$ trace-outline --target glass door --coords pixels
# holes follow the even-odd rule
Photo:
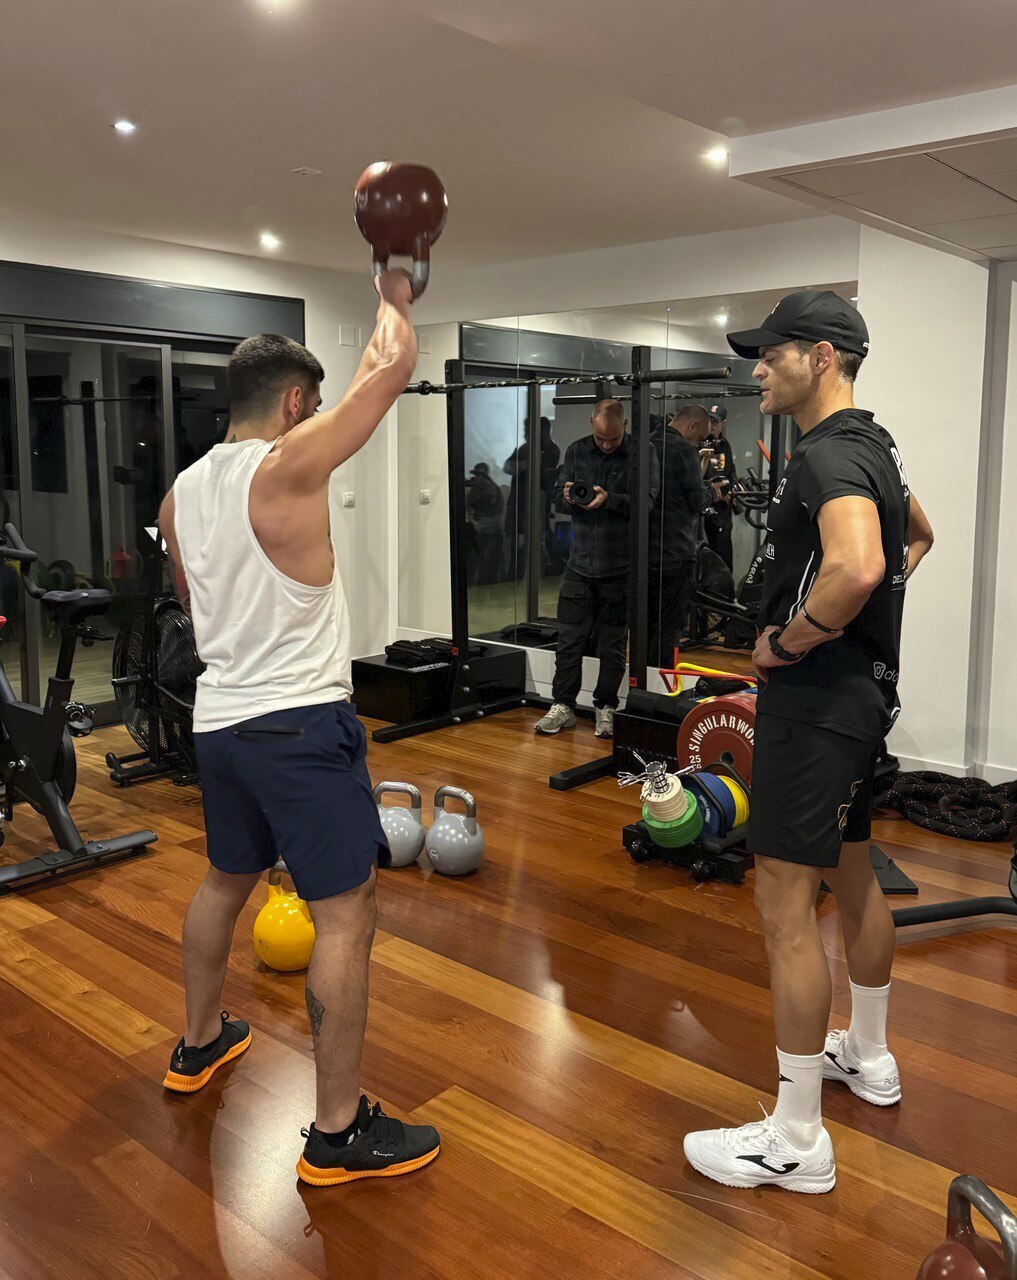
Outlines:
[[[39,583],[52,591],[103,587],[114,596],[110,611],[95,621],[96,629],[111,638],[147,592],[161,588],[162,563],[154,533],[158,509],[166,486],[162,347],[28,332],[25,337],[26,422],[19,422],[19,441],[27,448],[28,466],[21,466],[21,505],[23,538],[40,556],[35,570]],[[97,723],[108,723],[118,718],[111,680],[112,640],[79,647],[75,661],[75,696],[95,706]],[[32,609],[29,623],[28,652],[37,652],[41,688],[54,669],[60,640],[45,610]]]
[[[0,526],[12,520],[17,526],[20,520],[15,422],[17,398],[14,375],[14,353],[13,330],[8,326],[0,325]],[[17,566],[5,561],[0,563],[0,616],[5,620],[0,629],[0,661],[16,694],[23,696],[23,678],[27,668],[25,649],[26,630]]]

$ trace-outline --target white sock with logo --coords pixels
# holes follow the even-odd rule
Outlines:
[[[785,1053],[778,1046],[777,1053],[780,1077],[777,1102],[773,1118],[783,1135],[797,1148],[812,1148],[822,1129],[821,1103],[822,1099],[824,1053],[813,1055],[793,1055]]]
[[[890,985],[874,988],[858,986],[852,981],[850,985],[852,1000],[852,1016],[847,1038],[849,1048],[861,1062],[872,1062],[887,1052],[886,1029]]]

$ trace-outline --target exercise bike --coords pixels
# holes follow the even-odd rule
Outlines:
[[[17,563],[26,593],[39,601],[57,627],[61,640],[55,676],[50,676],[44,705],[39,707],[17,699],[0,659],[0,845],[16,804],[24,801],[47,820],[57,847],[34,858],[0,867],[0,894],[30,882],[54,878],[141,852],[158,837],[146,829],[103,841],[84,842],[68,809],[77,782],[73,738],[86,736],[92,732],[94,709],[71,699],[73,684],[71,669],[78,639],[88,646],[103,638],[85,620],[108,611],[112,595],[103,589],[47,591],[33,580],[29,568],[39,557],[24,544],[16,528],[8,522],[0,535],[0,559]]]

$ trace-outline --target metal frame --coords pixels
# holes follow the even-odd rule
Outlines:
[[[467,362],[460,359],[445,362],[444,383],[419,382],[406,387],[407,394],[446,395],[450,538],[450,572],[452,619],[452,678],[447,709],[434,716],[374,730],[373,741],[387,743],[528,704],[540,705],[543,700],[525,694],[484,704],[473,690],[470,666],[468,609],[463,532],[466,514],[465,491],[461,480],[465,472],[465,395],[466,391],[511,387],[530,388],[529,467],[533,466],[535,444],[539,445],[539,387],[546,385],[595,385],[597,398],[604,398],[609,387],[632,387],[632,456],[629,491],[636,498],[630,517],[637,578],[636,589],[630,596],[630,687],[646,687],[647,622],[636,602],[645,597],[648,580],[649,518],[648,486],[650,441],[648,428],[651,387],[654,383],[722,382],[732,374],[730,366],[681,369],[650,369],[651,347],[633,347],[631,372],[520,376],[476,382],[466,382]],[[550,784],[557,789],[568,789],[612,772],[613,758],[609,756],[555,776]],[[528,487],[528,527],[532,532],[537,489],[531,478]],[[530,537],[531,570],[535,553]]]
[[[35,320],[0,318],[0,332],[11,337],[13,437],[19,508],[19,525],[30,539],[36,519],[32,498],[30,406],[27,365],[29,346],[35,337],[49,343],[96,343],[123,348],[141,348],[157,355],[161,385],[159,401],[162,424],[160,443],[162,450],[161,478],[164,492],[170,490],[176,475],[175,407],[172,387],[174,350],[220,352],[236,343],[234,338],[215,339],[210,336],[152,331],[126,330],[109,326]],[[41,615],[37,602],[26,596],[21,651],[22,694],[27,701],[38,703],[44,687]],[[96,725],[118,722],[116,704],[112,696],[97,707]],[[85,396],[83,386],[78,404],[83,409],[84,427],[88,431],[88,411],[94,397]],[[94,547],[89,554],[94,559]]]

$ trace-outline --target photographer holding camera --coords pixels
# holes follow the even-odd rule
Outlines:
[[[705,534],[710,547],[733,571],[733,556],[732,537],[733,515],[740,510],[733,496],[733,489],[736,479],[736,471],[732,447],[724,432],[727,419],[727,409],[720,401],[707,406],[710,422],[710,431],[705,444],[714,451],[715,460],[707,479],[717,483],[712,509],[707,511],[705,519]]]
[[[557,504],[572,515],[572,547],[558,599],[557,618],[559,626],[551,709],[535,726],[535,732],[553,734],[576,725],[575,706],[582,684],[582,662],[587,641],[596,626],[598,634],[599,677],[594,695],[596,737],[611,737],[619,686],[625,670],[628,621],[630,474],[631,460],[624,407],[615,399],[605,399],[596,404],[591,420],[592,434],[568,445],[555,494]],[[650,450],[649,493],[651,505],[655,502],[660,484],[656,452]]]
[[[710,512],[722,493],[717,456],[706,444],[711,423],[710,411],[698,404],[687,404],[680,409],[666,426],[661,422],[651,433],[651,441],[660,463],[662,482],[660,504],[651,511],[649,566],[649,662],[669,668],[686,625],[696,592],[696,558],[702,514]]]

